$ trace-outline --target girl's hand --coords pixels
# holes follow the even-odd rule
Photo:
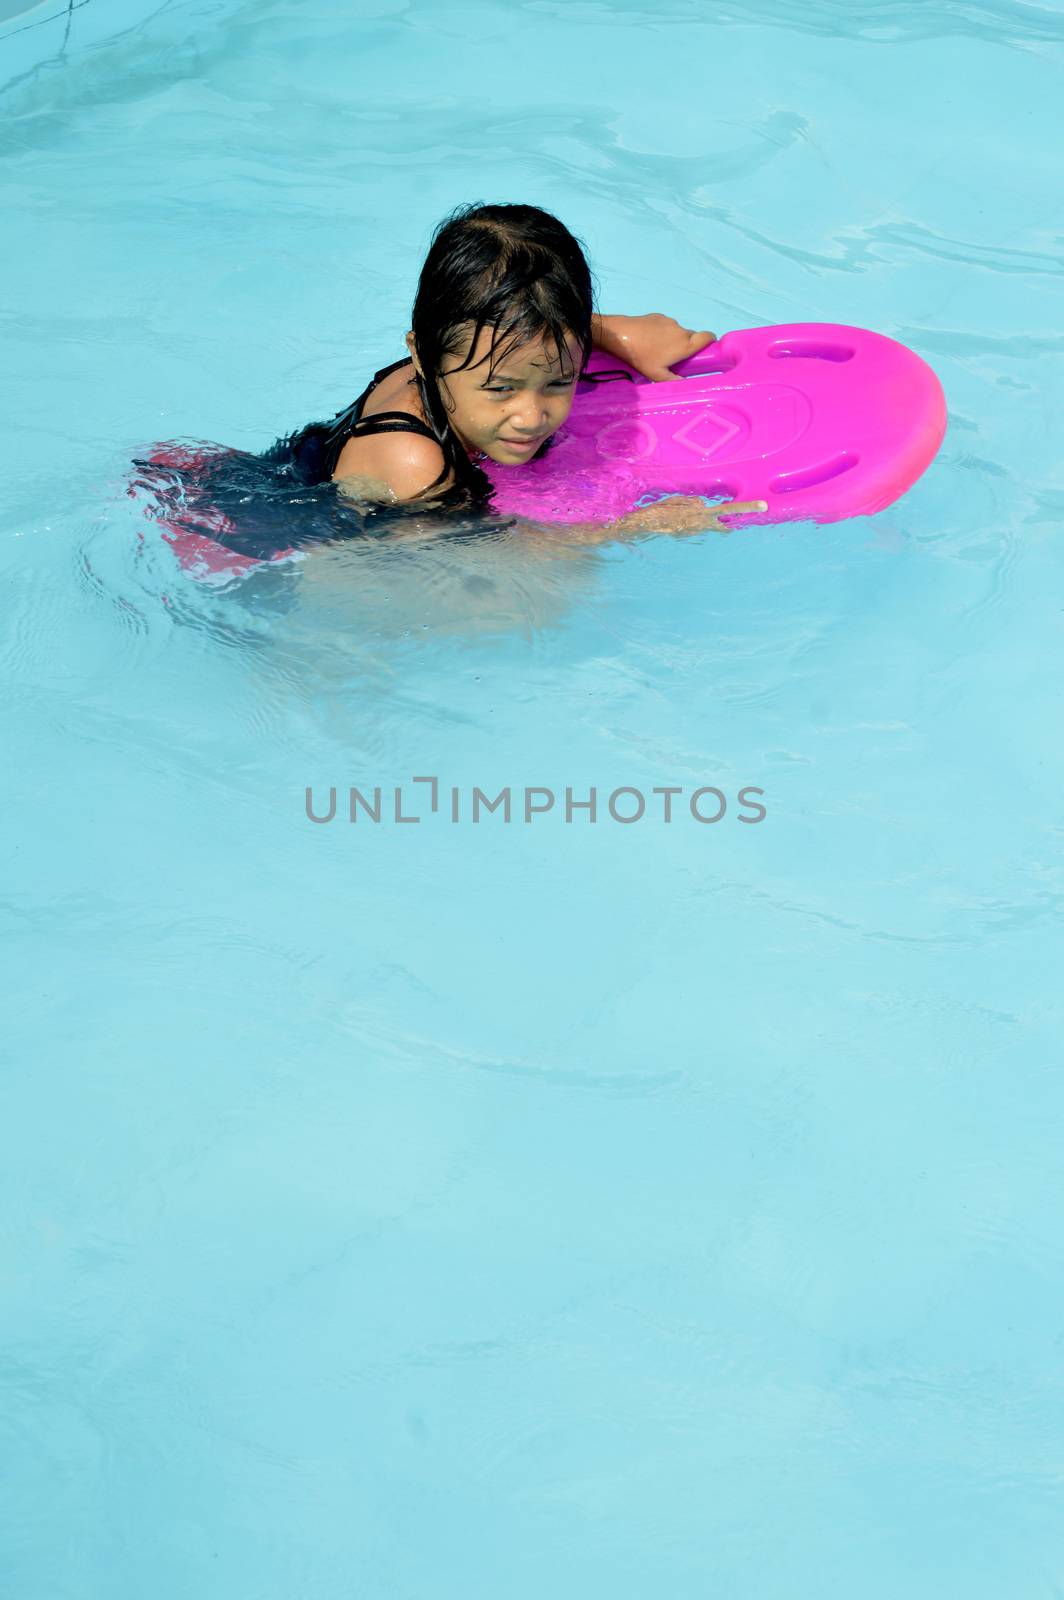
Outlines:
[[[719,517],[762,513],[767,510],[767,501],[727,502],[709,505],[699,496],[672,495],[626,514],[615,527],[626,531],[645,532],[692,533],[709,531],[730,532],[729,527],[720,521]]]
[[[716,335],[708,331],[694,331],[683,327],[673,318],[659,312],[635,316],[619,315],[601,316],[593,319],[594,347],[625,361],[643,376],[653,381],[666,381],[677,377],[670,367],[717,341]]]
[[[608,543],[632,535],[663,533],[692,534],[714,531],[727,533],[732,530],[718,518],[762,513],[768,509],[765,501],[731,502],[709,505],[699,496],[671,495],[644,507],[638,507],[611,523],[563,524],[526,524],[528,529],[543,539],[565,549],[581,545]]]

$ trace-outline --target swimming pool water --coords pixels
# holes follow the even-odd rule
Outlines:
[[[1063,1589],[1061,1339],[1061,463],[1060,7],[1013,3],[561,2],[94,1],[0,18],[5,454],[0,500],[7,817],[0,1416],[6,1481],[0,1571],[16,1600],[309,1600],[558,1596],[1039,1600]],[[942,377],[952,419],[941,456],[910,494],[877,518],[576,549],[516,539],[332,549],[226,590],[192,583],[126,489],[130,458],[157,438],[200,438],[251,448],[348,402],[400,345],[431,226],[468,198],[546,204],[587,242],[605,311],[665,310],[693,328],[823,319],[874,327],[913,346]],[[605,805],[614,789],[682,788],[674,821],[615,822]],[[552,812],[470,820],[471,792],[551,788]],[[382,790],[382,823],[344,820],[349,786]],[[704,825],[683,808],[699,786],[723,791],[727,815]],[[306,787],[340,795],[333,823],[306,820]],[[735,795],[763,789],[764,822],[741,824]],[[595,786],[601,812],[563,813]]]

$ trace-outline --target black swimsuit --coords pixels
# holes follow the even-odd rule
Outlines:
[[[191,450],[181,445],[157,447],[152,456],[134,462],[140,473],[135,485],[155,496],[154,517],[176,537],[192,535],[258,561],[291,549],[364,537],[385,537],[410,516],[454,522],[456,534],[466,528],[468,517],[455,519],[454,512],[487,511],[491,485],[471,461],[459,461],[456,481],[427,507],[400,504],[359,505],[339,493],[332,475],[347,439],[389,432],[412,432],[439,442],[427,424],[407,412],[387,411],[362,419],[362,406],[380,381],[409,362],[407,357],[379,369],[359,397],[329,422],[313,422],[258,453],[213,446]],[[445,450],[443,469],[425,492],[438,488],[452,467]]]
[[[380,433],[412,432],[439,443],[431,428],[424,422],[407,412],[389,411],[377,413],[363,419],[361,415],[362,407],[380,381],[410,362],[410,358],[403,358],[378,370],[360,396],[328,424],[313,424],[282,444],[289,446],[293,470],[303,483],[310,484],[332,479],[342,449],[349,439]],[[448,477],[449,468],[446,460],[443,469],[426,490],[434,489]]]

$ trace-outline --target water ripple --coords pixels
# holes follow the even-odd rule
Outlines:
[[[1017,0],[954,0],[950,3],[929,5],[926,0],[866,0],[858,9],[847,0],[732,0],[716,18],[718,24],[745,23],[831,38],[891,44],[942,37],[963,37],[1016,47],[1064,41],[1064,18],[1053,8],[1021,3]],[[702,0],[666,0],[659,6],[626,6],[622,14],[625,23],[659,27],[706,22],[706,10]],[[615,4],[584,0],[540,0],[529,9],[540,15],[562,17],[569,23],[596,21],[616,26],[618,9]]]

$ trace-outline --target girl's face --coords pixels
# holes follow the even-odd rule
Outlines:
[[[514,465],[530,460],[546,439],[566,421],[572,405],[581,355],[577,340],[569,335],[560,362],[555,347],[540,340],[513,350],[488,373],[492,329],[482,327],[472,359],[459,371],[459,364],[465,361],[473,325],[467,325],[463,350],[448,359],[438,377],[440,392],[449,414],[449,424],[469,454],[479,450],[498,463]],[[412,334],[406,342],[414,355]]]

